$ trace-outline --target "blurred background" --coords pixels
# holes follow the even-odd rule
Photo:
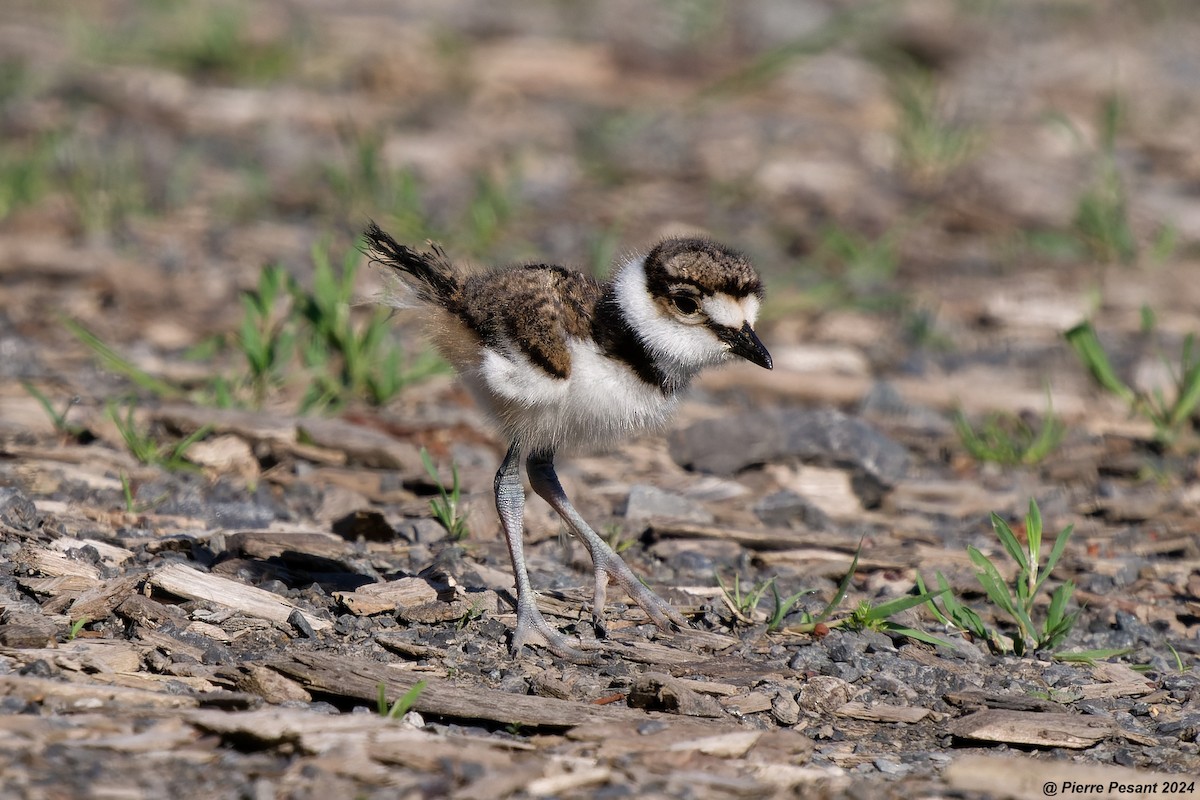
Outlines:
[[[924,370],[912,353],[960,352],[998,337],[1017,344],[1060,332],[1089,314],[1111,311],[1112,325],[1134,331],[1150,306],[1164,330],[1190,327],[1196,305],[1184,277],[1200,241],[1200,12],[1192,0],[913,0],[875,3],[845,0],[485,2],[103,0],[91,3],[6,1],[0,19],[0,376],[61,377],[94,357],[59,320],[71,319],[148,371],[173,371],[179,380],[212,367],[169,363],[177,353],[209,358],[246,319],[245,298],[271,299],[263,268],[273,264],[305,288],[350,268],[346,297],[369,298],[375,286],[354,250],[355,236],[371,218],[405,242],[439,239],[454,257],[479,265],[546,259],[605,275],[614,260],[665,233],[698,229],[747,252],[768,277],[766,316],[788,368],[787,344],[835,340],[853,345],[876,372]],[[433,370],[415,344],[403,356],[415,376]]]

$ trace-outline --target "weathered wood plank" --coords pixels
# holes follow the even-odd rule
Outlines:
[[[1085,749],[1119,732],[1112,721],[1073,714],[1029,712],[989,709],[973,713],[948,725],[949,732],[958,738],[1044,747],[1061,747],[1071,749]]]
[[[267,661],[266,665],[297,682],[310,692],[330,694],[360,701],[375,706],[379,683],[386,685],[389,698],[397,696],[423,679],[427,684],[412,706],[419,712],[458,719],[485,720],[507,724],[568,729],[579,725],[647,719],[647,712],[613,706],[600,706],[554,698],[514,694],[395,669],[386,664],[315,653],[297,653],[290,658]]]
[[[0,696],[17,697],[27,702],[37,703],[49,708],[67,711],[111,709],[126,713],[133,709],[144,708],[182,708],[198,706],[196,698],[163,692],[156,692],[91,682],[81,676],[75,676],[71,682],[11,674],[0,676]]]
[[[193,600],[203,600],[222,606],[234,609],[245,614],[285,624],[292,613],[299,610],[315,631],[325,630],[331,628],[331,623],[298,609],[295,605],[276,594],[232,580],[200,571],[176,562],[154,572],[149,579],[150,584],[171,594]]]
[[[835,714],[839,716],[867,721],[891,723],[895,722],[912,723],[920,722],[932,713],[930,709],[918,707],[911,707],[882,704],[869,705],[855,701],[851,701],[838,708]]]

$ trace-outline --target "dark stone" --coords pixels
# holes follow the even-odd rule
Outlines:
[[[204,508],[203,513],[206,520],[215,527],[223,529],[256,529],[265,528],[277,518],[273,509],[262,506],[252,502],[240,501],[214,503]]]
[[[789,458],[847,468],[853,470],[855,487],[868,506],[906,474],[909,463],[909,451],[862,420],[833,409],[811,411],[791,409],[765,409],[760,411],[700,421],[670,435],[670,452],[676,462],[686,468],[714,474],[731,475],[752,466]]]
[[[32,531],[40,525],[39,515],[35,505],[26,495],[16,488],[0,488],[0,522],[14,529],[27,532]]]
[[[312,639],[316,638],[316,633],[304,615],[298,609],[292,611],[288,618],[288,621],[296,631],[306,638]]]
[[[334,522],[332,528],[334,533],[349,541],[356,541],[360,538],[369,542],[391,542],[397,538],[397,531],[388,524],[383,514],[375,510],[366,509],[353,512]]]
[[[811,530],[828,530],[831,526],[831,520],[822,510],[800,495],[790,490],[785,489],[762,498],[753,510],[760,521],[769,526],[788,527],[797,523]]]

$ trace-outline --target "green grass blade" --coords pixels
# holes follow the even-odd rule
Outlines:
[[[924,603],[931,602],[933,598],[943,594],[943,590],[939,591],[901,597],[872,607],[866,616],[869,622],[881,621],[913,607]]]
[[[96,354],[106,368],[126,377],[136,385],[161,397],[178,398],[184,394],[180,389],[147,373],[119,354],[82,325],[65,317],[62,321],[65,327],[78,339]]]
[[[953,649],[958,649],[954,643],[919,630],[889,622],[885,622],[882,627],[889,632],[901,634],[915,640],[936,646],[943,646]]]
[[[826,606],[815,619],[816,623],[824,622],[843,601],[856,570],[862,546],[862,539],[860,539],[848,571],[839,584],[834,597]]]
[[[381,716],[387,716],[388,712],[388,706],[386,696],[386,686],[384,682],[380,681],[377,685],[377,713]]]
[[[1167,422],[1173,428],[1178,428],[1190,417],[1200,402],[1200,365],[1185,364],[1185,371],[1180,380],[1180,393],[1176,399]],[[1190,352],[1185,358],[1189,358]]]
[[[1086,321],[1065,332],[1065,337],[1096,382],[1131,406],[1136,403],[1136,394],[1117,375],[1090,322]]]
[[[1043,528],[1043,521],[1036,500],[1031,499],[1026,517],[1026,536],[1028,547],[1029,561],[1026,566],[1036,568],[1040,556]]]
[[[978,568],[976,575],[992,602],[1014,617],[1016,613],[1013,599],[1003,579],[994,565],[983,553],[973,546],[968,546],[968,555]]]
[[[1019,566],[1022,572],[1027,572],[1029,568],[1028,558],[1024,549],[1006,521],[993,512],[990,516],[993,528],[1002,545],[1012,558]]]
[[[1068,525],[1059,532],[1035,589],[1035,593],[1039,590],[1058,563],[1073,532],[1073,525]]]
[[[948,617],[943,614],[934,601],[932,595],[927,604],[927,608],[937,621],[944,625],[950,625],[951,623]],[[915,581],[918,591],[923,595],[929,593],[919,571],[915,576]],[[950,591],[949,587],[943,587],[943,593]]]
[[[1123,656],[1134,652],[1136,648],[1110,648],[1106,649],[1097,649],[1081,651],[1058,652],[1053,654],[1053,658],[1060,661],[1090,663],[1101,660]]]

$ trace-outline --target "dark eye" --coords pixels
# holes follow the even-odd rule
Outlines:
[[[675,295],[671,297],[672,303],[677,311],[685,316],[689,316],[697,313],[701,309],[697,299],[688,295]]]

